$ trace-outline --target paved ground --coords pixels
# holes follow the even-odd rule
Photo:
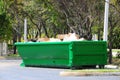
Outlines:
[[[45,68],[41,68],[25,67],[20,67],[19,65],[21,62],[21,60],[0,60],[0,80],[120,80],[120,76],[78,76],[80,77],[76,76],[70,76],[72,77],[68,76],[66,77],[60,76],[60,72],[65,70],[66,69],[61,69]]]

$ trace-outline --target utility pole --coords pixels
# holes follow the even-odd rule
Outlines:
[[[103,36],[103,40],[106,41],[108,40],[108,24],[109,10],[109,0],[105,0],[105,7],[104,20],[104,29]],[[112,50],[111,43],[112,42],[108,43],[109,51],[109,62],[111,65],[112,61]]]
[[[108,21],[109,9],[109,0],[105,0],[105,7],[104,20],[104,29],[103,36],[103,40],[106,41],[108,40]]]
[[[25,17],[24,22],[24,42],[27,42],[27,19]]]

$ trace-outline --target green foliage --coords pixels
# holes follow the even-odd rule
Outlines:
[[[110,3],[114,5],[117,3],[117,0],[110,0]]]
[[[120,49],[120,27],[118,26],[119,27],[115,27],[113,30],[113,34],[112,38],[113,48]]]
[[[103,29],[104,11],[104,0],[61,0],[10,0],[8,1],[4,0],[0,0],[0,40],[4,40],[12,38],[14,36],[11,36],[13,30],[14,31],[15,30],[18,37],[19,35],[23,36],[23,22],[25,17],[27,18],[28,24],[28,33],[31,39],[32,37],[30,36],[36,36],[37,33],[42,36],[46,36],[46,34],[51,37],[55,37],[56,36],[54,35],[67,33],[76,31],[74,32],[81,34],[81,33],[84,34],[99,34],[100,37],[102,37],[103,33]],[[113,35],[112,40],[113,44],[113,48],[120,48],[119,44],[120,38],[120,34],[119,36],[120,31],[119,26],[119,15],[120,9],[119,11],[120,6],[119,4],[119,0],[111,0],[110,3],[110,12],[111,16],[110,16],[112,20],[112,24],[116,23],[116,25],[113,25]],[[111,4],[113,7],[115,8],[111,8]]]
[[[93,34],[97,34],[98,30],[99,27],[97,26],[93,26],[92,28],[92,32]]]
[[[3,40],[9,40],[11,35],[11,28],[9,19],[7,17],[6,13],[2,13],[4,14],[0,14],[0,39]]]
[[[1,1],[0,2],[0,6],[1,4],[0,9],[0,41],[9,40],[11,35],[11,29],[9,17],[6,12],[7,12],[6,9],[5,5],[4,4],[3,0]]]
[[[118,4],[118,0],[111,0],[109,14],[109,33],[108,37],[109,41],[107,41],[112,43],[112,48],[118,48],[116,49],[120,48],[120,42],[119,44],[120,38],[120,33],[119,35],[120,31],[120,23],[119,25],[120,21],[120,11],[119,13],[120,9],[119,11],[120,6],[118,5],[116,4]]]

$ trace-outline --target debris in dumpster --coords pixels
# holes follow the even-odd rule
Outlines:
[[[87,40],[87,39],[83,37],[79,38],[81,37],[75,33],[69,33],[67,34],[59,34],[55,37],[57,38],[46,38],[48,37],[42,38],[38,38],[37,40],[35,39],[31,39],[30,42],[54,42],[67,41],[80,41]]]

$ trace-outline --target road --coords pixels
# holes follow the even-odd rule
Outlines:
[[[49,68],[43,68],[27,67],[20,67],[19,65],[21,62],[21,60],[0,60],[0,80],[120,80],[120,76],[70,76],[64,77],[66,76],[60,76],[60,72],[65,70],[67,69],[63,69]]]

